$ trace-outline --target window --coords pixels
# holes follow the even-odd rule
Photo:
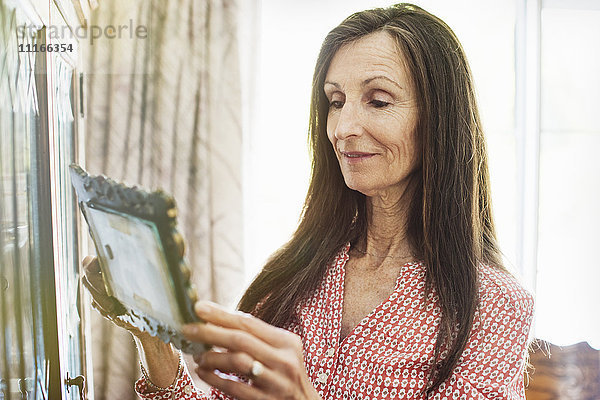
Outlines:
[[[542,2],[541,19],[540,88],[539,191],[539,216],[537,290],[537,335],[559,345],[588,341],[594,348],[600,348],[600,316],[596,310],[600,301],[600,270],[595,247],[600,243],[600,162],[597,153],[600,148],[600,123],[597,116],[600,106],[600,24],[600,3],[596,2],[596,8],[578,1]]]

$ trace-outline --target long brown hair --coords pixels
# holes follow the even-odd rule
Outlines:
[[[377,31],[387,32],[396,40],[414,83],[419,113],[416,131],[422,154],[421,169],[417,173],[418,184],[410,206],[408,232],[415,250],[425,263],[427,292],[434,290],[438,297],[442,315],[427,392],[431,393],[450,375],[467,343],[478,304],[477,265],[481,262],[501,268],[492,216],[486,150],[470,71],[463,49],[452,30],[440,19],[416,6],[404,3],[389,7],[363,11],[351,15],[327,35],[320,51],[313,78],[309,131],[309,140],[312,157],[312,174],[301,220],[291,239],[272,256],[241,299],[239,309],[248,312],[254,310],[258,317],[276,326],[283,326],[290,321],[299,302],[316,289],[327,265],[346,243],[355,243],[366,236],[367,224],[366,197],[345,185],[336,156],[326,134],[328,102],[323,90],[324,79],[334,54],[345,44]],[[256,304],[265,301],[257,310]]]

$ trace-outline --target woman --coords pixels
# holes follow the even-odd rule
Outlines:
[[[501,267],[492,218],[485,145],[478,114],[470,71],[462,47],[449,27],[438,18],[413,5],[401,4],[384,9],[367,10],[350,16],[328,34],[319,55],[313,79],[310,124],[312,175],[302,220],[291,240],[274,254],[245,293],[238,308],[245,313],[230,313],[206,301],[197,304],[196,313],[208,323],[187,326],[185,333],[190,340],[208,343],[222,349],[196,356],[198,376],[214,388],[211,395],[201,393],[192,385],[188,372],[171,347],[140,332],[134,332],[142,357],[144,376],[136,385],[139,394],[148,399],[175,398],[404,399],[425,398],[524,399],[523,376],[533,305],[532,297]],[[102,313],[104,298],[97,274],[97,263],[88,259],[86,280]]]

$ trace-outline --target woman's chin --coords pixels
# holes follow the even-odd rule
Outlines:
[[[359,192],[366,196],[373,196],[378,191],[371,185],[369,185],[364,182],[362,182],[355,180],[345,180],[347,186],[351,189]]]

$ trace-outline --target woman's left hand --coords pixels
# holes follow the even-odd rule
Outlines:
[[[194,357],[198,365],[196,372],[203,381],[225,393],[241,400],[250,399],[268,399],[313,400],[321,398],[310,382],[304,366],[302,342],[298,336],[286,330],[272,326],[248,314],[237,312],[229,312],[214,303],[206,302],[198,302],[195,307],[196,313],[205,323],[188,324],[184,329],[185,336],[192,341],[205,343],[225,350],[222,351],[212,350]],[[240,376],[246,376],[251,380],[247,383],[223,374],[236,374]]]

